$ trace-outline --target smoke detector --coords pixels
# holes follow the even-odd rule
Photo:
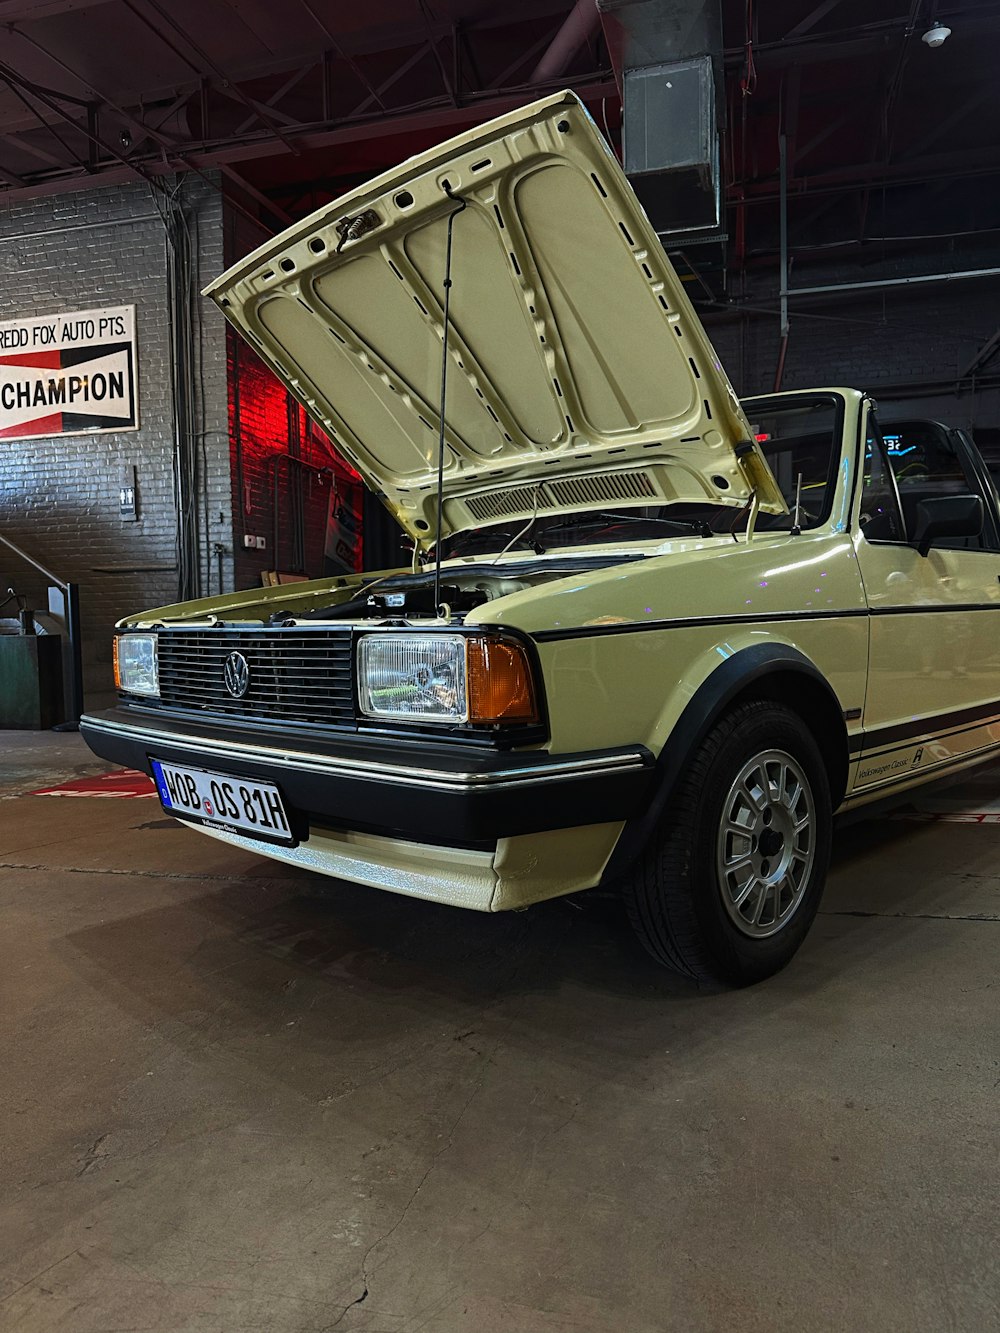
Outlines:
[[[944,43],[951,34],[952,30],[948,27],[935,22],[922,36],[921,40],[930,48],[937,48],[944,44]]]

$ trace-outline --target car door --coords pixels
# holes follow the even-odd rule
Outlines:
[[[960,436],[930,422],[910,422],[906,430],[880,429],[870,403],[863,424],[865,442],[856,551],[870,612],[869,676],[863,717],[864,745],[855,780],[855,791],[908,782],[934,769],[945,769],[1000,745],[1000,553],[994,496]],[[923,557],[907,540],[913,531],[916,505],[921,499],[968,493],[982,496],[987,515],[981,535],[934,545]]]

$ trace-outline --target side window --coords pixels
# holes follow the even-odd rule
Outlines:
[[[867,540],[873,542],[900,542],[905,540],[905,530],[895,483],[886,452],[873,412],[869,409],[861,503],[861,530]]]
[[[983,494],[982,485],[968,463],[956,435],[935,422],[915,421],[883,425],[882,436],[896,483],[906,531],[911,532],[915,530],[917,505],[922,500],[961,494]],[[937,543],[945,549],[968,550],[988,549],[992,544],[992,535],[987,522],[982,535]],[[988,515],[989,506],[984,497]]]

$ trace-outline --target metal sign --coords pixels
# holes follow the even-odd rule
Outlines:
[[[0,440],[139,429],[134,305],[4,321],[0,321]]]

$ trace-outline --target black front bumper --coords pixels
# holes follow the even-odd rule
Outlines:
[[[309,826],[344,829],[437,844],[478,847],[495,846],[498,838],[634,818],[647,804],[654,776],[653,757],[643,745],[554,756],[541,750],[517,753],[355,735],[292,737],[270,730],[236,729],[125,705],[81,718],[80,731],[90,748],[103,758],[150,773],[150,757],[234,776],[256,778],[277,784],[292,814],[298,838],[307,837]]]

